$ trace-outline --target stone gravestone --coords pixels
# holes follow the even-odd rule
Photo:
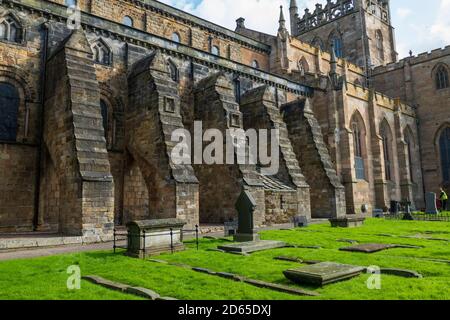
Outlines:
[[[365,267],[328,262],[323,262],[295,269],[290,269],[283,272],[286,278],[298,284],[307,284],[321,286],[355,277],[359,275],[364,271]]]
[[[235,235],[238,228],[238,222],[237,220],[233,220],[224,223],[224,236],[226,237]]]
[[[415,220],[412,214],[411,209],[411,202],[407,201],[404,203],[405,207],[405,212],[403,218],[403,220],[407,220],[411,221]]]
[[[294,223],[294,227],[298,228],[299,227],[308,227],[308,218],[305,216],[296,215],[293,219]]]
[[[436,194],[431,192],[430,192],[426,194],[426,213],[429,214],[438,214],[438,212],[436,204]]]
[[[240,195],[237,201],[235,206],[238,213],[238,229],[237,234],[234,235],[234,241],[239,242],[257,241],[261,239],[258,234],[254,230],[254,213],[256,206],[256,202],[253,197],[248,190],[243,190]]]
[[[236,203],[236,208],[238,212],[238,229],[237,234],[234,235],[234,239],[235,243],[231,244],[218,246],[219,249],[229,253],[248,254],[253,252],[285,247],[286,243],[279,241],[271,241],[269,240],[261,241],[259,236],[254,229],[254,213],[256,206],[256,202],[252,196],[247,190],[243,190]]]

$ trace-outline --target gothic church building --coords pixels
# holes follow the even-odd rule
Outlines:
[[[221,223],[237,217],[234,204],[242,189],[248,190],[256,200],[255,223],[260,226],[289,222],[295,214],[313,218],[329,218],[357,214],[369,214],[376,208],[387,210],[391,201],[410,200],[417,209],[424,208],[424,194],[450,184],[450,46],[398,61],[388,0],[330,0],[300,14],[295,0],[291,0],[289,27],[281,9],[278,34],[270,35],[246,28],[244,18],[238,18],[236,30],[232,31],[154,0],[0,0],[0,233],[45,232],[84,236],[89,242],[110,239],[114,227],[138,219],[181,218],[190,226],[206,223]],[[174,146],[171,136],[176,129],[194,131],[194,121],[202,121],[204,129],[215,128],[225,133],[227,129],[278,129],[280,137],[280,167],[277,174],[266,175],[259,165],[233,165],[175,164],[170,156]],[[79,18],[72,6],[79,6]]]

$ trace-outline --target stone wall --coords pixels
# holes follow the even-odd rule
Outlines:
[[[450,88],[436,89],[436,72],[439,66],[444,66],[450,75],[450,45],[445,48],[434,50],[429,53],[424,53],[381,67],[375,68],[373,72],[373,86],[379,91],[387,95],[407,102],[416,108],[420,136],[415,135],[413,127],[412,139],[415,150],[419,148],[421,152],[422,171],[418,163],[413,164],[415,190],[422,192],[419,170],[423,172],[425,192],[439,192],[439,188],[444,184],[446,188],[450,188],[443,180],[442,167],[440,156],[439,138],[446,127],[450,127],[450,111],[448,104],[450,93]]]
[[[180,43],[205,51],[210,52],[213,45],[218,47],[220,56],[251,66],[254,60],[258,61],[260,68],[265,71],[269,71],[269,58],[270,48],[264,44],[236,34],[228,30],[186,13],[157,1],[150,0],[142,1],[118,0],[84,0],[79,2],[80,9],[93,15],[117,22],[122,23],[125,15],[133,19],[133,28],[139,29],[167,39],[172,40],[172,34],[177,33],[180,38]],[[52,1],[63,5],[65,0],[54,0]]]

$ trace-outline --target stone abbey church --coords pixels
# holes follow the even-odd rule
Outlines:
[[[450,46],[398,61],[388,0],[335,0],[300,13],[295,0],[290,1],[290,27],[281,9],[278,33],[270,35],[246,28],[244,18],[238,18],[235,32],[153,0],[0,0],[0,233],[41,231],[84,236],[95,240],[110,236],[115,225],[122,225],[132,220],[176,217],[185,220],[189,226],[201,223],[218,224],[236,217],[234,205],[242,189],[247,189],[256,200],[255,223],[265,225],[288,222],[295,214],[314,218],[327,218],[364,213],[362,208],[387,210],[391,201],[410,200],[417,209],[424,208],[424,192],[438,192],[441,185],[448,188],[450,179]],[[192,131],[195,121],[203,121],[202,128],[280,129],[280,168],[276,176],[263,175],[260,165],[176,165],[169,158],[175,144],[171,140],[172,131],[183,128]],[[75,10],[67,10],[70,5],[80,6],[79,21]]]

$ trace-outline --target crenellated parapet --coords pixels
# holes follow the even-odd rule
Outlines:
[[[407,64],[414,65],[441,58],[441,57],[450,55],[450,44],[444,48],[435,49],[430,52],[424,52],[417,55],[404,58],[397,62],[388,64],[374,68],[372,72],[373,75],[376,75],[396,70],[402,68]]]
[[[355,0],[337,0],[334,2],[331,0],[327,0],[327,4],[324,6],[321,4],[316,4],[315,10],[311,13],[309,9],[305,9],[303,17],[299,18],[297,23],[298,25],[298,35],[300,35],[315,28],[327,23],[333,21],[355,11]]]

